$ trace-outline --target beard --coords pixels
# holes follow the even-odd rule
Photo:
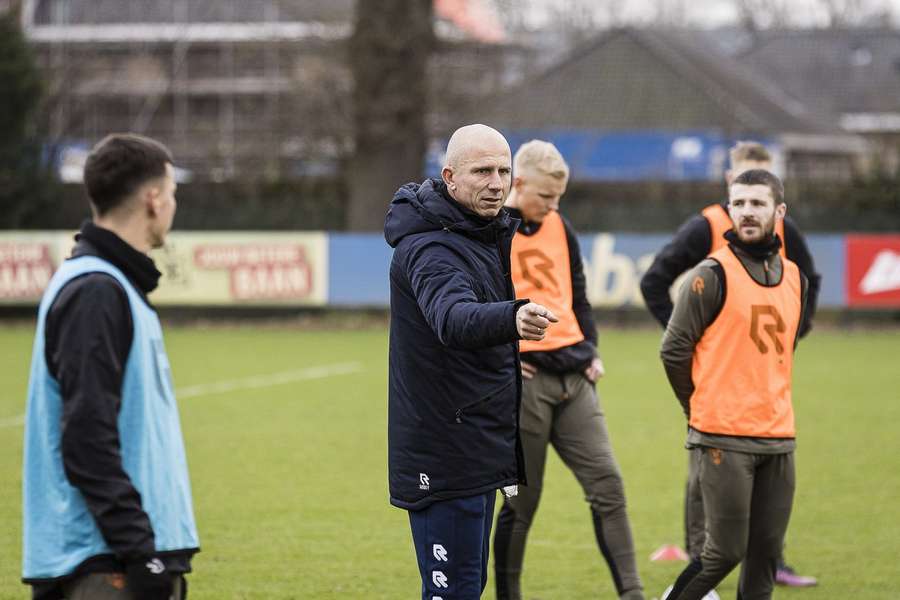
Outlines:
[[[761,221],[754,218],[743,218],[735,229],[736,234],[741,241],[746,244],[756,244],[768,242],[774,236],[775,230],[775,218],[773,213],[771,218],[765,221]],[[753,226],[757,230],[753,233],[746,233],[743,228],[747,226]]]

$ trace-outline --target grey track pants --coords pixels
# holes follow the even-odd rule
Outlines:
[[[699,558],[702,551],[706,536],[705,527],[705,517],[703,507],[703,501],[699,478],[700,462],[702,454],[701,448],[695,447],[688,451],[689,462],[688,467],[688,479],[686,484],[685,503],[685,548],[692,561]]]
[[[689,463],[684,506],[685,515],[685,548],[692,561],[700,557],[706,537],[704,508],[699,476],[702,451],[701,447],[695,447],[688,450]],[[778,557],[779,564],[784,564],[784,547]]]
[[[771,598],[777,561],[780,555],[791,511],[795,486],[794,452],[782,454],[753,454],[702,447],[699,454],[698,473],[705,514],[706,538],[700,557],[692,561],[679,577],[668,600],[699,600],[743,561],[739,585],[739,599],[744,600],[767,600]]]
[[[505,500],[499,515],[494,538],[495,581],[498,600],[521,600],[520,582],[527,535],[540,500],[548,444],[552,444],[565,464],[572,470],[585,493],[585,499],[589,503],[597,542],[609,568],[619,596],[630,599],[643,599],[642,586],[637,572],[632,536],[626,510],[624,488],[618,466],[613,455],[605,422],[593,385],[580,373],[557,375],[540,371],[524,384],[520,422],[528,485],[519,487],[518,495]]]

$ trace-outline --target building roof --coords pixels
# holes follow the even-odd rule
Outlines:
[[[900,115],[900,31],[889,29],[858,29],[843,29],[775,31],[760,33],[755,44],[738,56],[739,60],[770,79],[787,92],[819,111],[844,116],[843,122],[855,115]]]
[[[690,31],[662,30],[624,28],[608,32],[578,48],[567,58],[498,99],[486,112],[491,122],[509,128],[562,128],[616,130],[653,129],[679,130],[690,129],[712,129],[737,133],[772,134],[784,132],[825,135],[837,132],[836,124],[814,112],[773,85],[761,80],[746,68]],[[485,115],[485,102],[480,102],[480,112]]]

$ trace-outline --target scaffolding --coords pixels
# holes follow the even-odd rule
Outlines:
[[[180,164],[205,179],[226,180],[246,176],[279,177],[334,170],[346,148],[349,135],[349,73],[339,58],[351,27],[348,20],[338,20],[334,2],[321,13],[314,2],[288,2],[284,0],[164,0],[160,2],[87,0],[27,0],[22,6],[23,27],[51,81],[48,116],[49,137],[59,145],[92,143],[111,131],[134,131],[155,137],[170,146]]]
[[[47,115],[49,137],[61,145],[88,146],[112,131],[137,131],[169,144],[179,164],[192,171],[197,178],[219,181],[260,177],[273,180],[301,175],[335,175],[352,151],[352,75],[345,59],[346,43],[352,33],[354,0],[24,0],[22,27],[36,50],[50,82]],[[477,38],[483,28],[470,31],[472,18],[454,4],[436,24],[439,51],[430,59],[431,101],[428,132],[438,136],[454,125],[461,110],[476,97],[497,92],[528,64],[526,47]]]

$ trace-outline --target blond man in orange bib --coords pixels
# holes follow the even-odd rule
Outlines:
[[[728,210],[734,229],[724,234],[727,243],[692,270],[680,290],[663,339],[661,355],[671,385],[689,420],[688,448],[700,448],[699,478],[705,512],[706,539],[701,553],[681,572],[666,600],[700,600],[743,561],[738,594],[742,600],[771,599],[777,565],[793,502],[795,430],[791,392],[792,358],[806,302],[807,282],[797,265],[780,254],[782,241],[776,232],[786,213],[783,184],[776,176],[764,169],[746,171],[730,182]]]
[[[559,319],[540,341],[520,341],[523,389],[519,422],[528,484],[519,486],[518,495],[505,499],[499,515],[494,540],[496,593],[498,600],[521,600],[520,582],[526,538],[540,499],[547,448],[551,443],[578,480],[588,501],[598,546],[608,566],[619,598],[643,599],[641,582],[638,576],[621,475],[610,445],[604,417],[593,386],[605,370],[597,354],[597,333],[586,294],[582,260],[574,230],[557,210],[567,186],[569,169],[559,151],[549,142],[534,140],[523,145],[514,156],[512,190],[506,203],[506,210],[521,221],[512,243],[511,270],[517,298],[528,298],[549,308]]]

